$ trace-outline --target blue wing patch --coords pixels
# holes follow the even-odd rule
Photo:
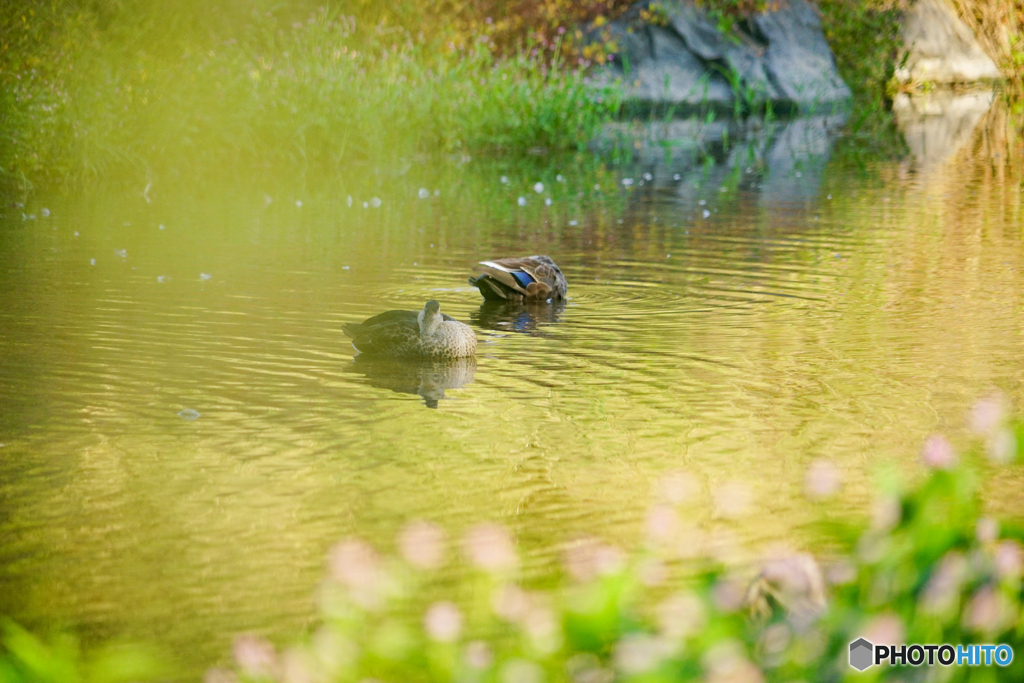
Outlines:
[[[527,273],[522,271],[513,271],[509,273],[513,276],[513,277],[519,284],[524,289],[535,280]]]

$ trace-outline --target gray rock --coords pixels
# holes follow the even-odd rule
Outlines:
[[[786,100],[796,104],[803,112],[851,99],[851,92],[838,73],[833,54],[824,36],[817,12],[804,0],[791,0],[777,10],[755,15],[754,21],[768,43],[764,59],[766,69]]]
[[[587,41],[612,41],[618,48],[612,64],[597,71],[596,83],[604,85],[620,81],[627,103],[652,106],[685,105],[680,113],[706,109],[749,112],[769,103],[778,111],[798,109],[804,111],[848,101],[851,93],[839,75],[815,10],[804,0],[790,0],[783,6],[739,23],[733,33],[723,34],[706,12],[689,0],[670,0],[662,3],[668,18],[667,26],[656,26],[642,20],[640,11],[649,3],[638,2],[617,20],[588,34]]]
[[[895,77],[902,82],[912,82],[946,84],[968,83],[1000,79],[1001,75],[996,65],[980,46],[971,31],[942,0],[918,0],[905,15],[902,30],[906,58],[895,72]]]

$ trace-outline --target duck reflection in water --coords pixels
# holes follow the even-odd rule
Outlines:
[[[399,393],[418,395],[422,397],[427,407],[437,409],[439,401],[445,399],[445,390],[460,388],[473,382],[476,368],[476,360],[473,356],[453,359],[400,360],[357,355],[346,371],[363,375],[369,385]]]
[[[566,306],[566,301],[561,299],[550,303],[529,301],[523,302],[505,302],[489,300],[482,303],[478,311],[470,314],[471,322],[482,328],[502,332],[514,332],[543,337],[542,325],[557,323]]]

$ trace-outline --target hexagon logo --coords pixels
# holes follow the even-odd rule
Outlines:
[[[849,661],[850,665],[859,671],[863,671],[873,665],[873,644],[864,638],[860,638],[850,644]]]

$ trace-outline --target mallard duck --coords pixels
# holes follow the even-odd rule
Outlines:
[[[567,285],[566,279],[554,261],[547,256],[531,256],[529,257],[500,259],[480,262],[484,272],[478,276],[469,278],[469,283],[479,289],[484,298],[489,300],[518,301],[529,300],[538,301],[563,299],[566,295]]]
[[[343,332],[352,339],[354,348],[362,354],[400,358],[418,358],[441,359],[468,357],[475,354],[477,339],[471,327],[440,312],[440,304],[432,299],[426,303],[422,311],[409,311],[395,310],[376,315],[359,324],[351,323],[343,325]]]

